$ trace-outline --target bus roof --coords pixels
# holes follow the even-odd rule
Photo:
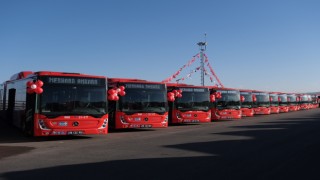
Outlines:
[[[240,90],[235,88],[231,88],[221,87],[220,87],[213,86],[209,87],[209,89],[220,90],[231,90],[240,91]]]
[[[206,86],[200,86],[188,84],[173,83],[166,83],[167,87],[178,87],[176,88],[183,87],[198,88],[209,88]]]
[[[31,72],[33,71],[22,71],[20,72],[15,74],[11,76],[10,81],[12,81],[22,79],[29,77],[33,75],[42,76],[64,76],[79,77],[83,77],[100,78],[106,78],[105,76],[101,76],[91,75],[79,73],[60,72],[45,71]]]
[[[145,80],[141,79],[129,78],[108,78],[108,83],[143,83],[158,84],[166,84],[163,82],[158,82]]]

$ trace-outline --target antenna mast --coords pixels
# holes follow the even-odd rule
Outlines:
[[[204,57],[204,53],[206,49],[207,42],[206,41],[206,32],[205,34],[205,41],[203,42],[198,42],[197,44],[200,48],[200,61],[201,77],[201,85],[204,86],[204,78],[205,74],[204,63],[205,59]]]

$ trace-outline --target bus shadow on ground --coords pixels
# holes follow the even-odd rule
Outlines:
[[[93,177],[97,178],[118,179],[176,179],[186,180],[193,179],[247,179],[261,180],[306,179],[311,180],[319,178],[318,167],[320,160],[320,130],[320,121],[318,117],[308,117],[291,120],[290,118],[266,123],[262,122],[258,125],[246,126],[234,126],[230,131],[219,133],[212,133],[212,136],[226,135],[230,138],[226,140],[188,143],[170,145],[164,146],[167,148],[183,150],[190,152],[199,152],[207,154],[203,156],[175,157],[171,158],[165,157],[142,159],[121,160],[73,165],[66,165],[54,167],[4,173],[0,177],[8,180],[19,179],[90,179]],[[247,137],[242,139],[238,137]]]
[[[203,124],[201,123],[173,123],[168,125],[170,129],[170,126],[174,127],[185,126],[197,126]],[[204,124],[206,124],[205,122]]]
[[[221,119],[219,120],[213,120],[210,122],[216,123],[220,123],[234,121],[238,121],[242,119]]]
[[[155,129],[153,128],[133,128],[117,129],[112,128],[108,130],[108,133],[123,133],[132,132],[136,132],[151,131],[155,131]]]

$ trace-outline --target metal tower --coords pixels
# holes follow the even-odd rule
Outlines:
[[[206,33],[205,36],[205,42],[198,42],[197,44],[200,48],[200,61],[201,77],[201,85],[204,86],[204,78],[205,74],[204,63],[205,59],[204,57],[204,53],[206,49],[207,44],[206,39]]]

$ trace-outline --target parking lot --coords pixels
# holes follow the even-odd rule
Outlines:
[[[139,129],[115,131],[110,131],[108,135],[49,137],[32,138],[23,136],[19,131],[2,123],[0,129],[0,179],[86,179],[100,178],[105,179],[201,179],[209,178],[224,179],[315,179],[319,177],[317,170],[320,160],[320,108],[287,113],[258,116],[236,120],[226,120],[203,124],[193,124],[177,125],[162,129]]]

